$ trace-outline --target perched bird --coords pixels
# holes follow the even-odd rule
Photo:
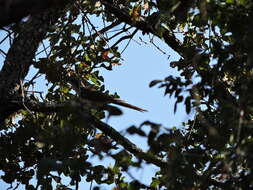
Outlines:
[[[70,77],[69,80],[68,80],[72,87],[76,92],[79,96],[81,102],[91,107],[101,107],[111,103],[132,109],[142,112],[146,112],[148,110],[143,109],[133,105],[129,104],[122,100],[117,98],[114,98],[108,95],[96,90],[87,88],[84,84],[80,81],[73,77]]]

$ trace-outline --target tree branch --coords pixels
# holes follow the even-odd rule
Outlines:
[[[120,144],[127,150],[137,157],[137,158],[142,159],[149,163],[151,163],[163,169],[168,168],[168,162],[166,162],[156,156],[153,155],[145,152],[143,151],[130,141],[119,133],[119,132],[109,125],[101,121],[96,118],[91,116],[90,119],[91,122],[95,124],[95,126],[105,134]]]
[[[0,120],[4,120],[9,115],[14,112],[18,110],[18,108],[16,109],[11,105],[9,105],[9,100],[16,96],[20,95],[20,84],[23,80],[27,74],[31,65],[32,65],[35,54],[40,43],[44,38],[50,26],[54,24],[58,19],[61,13],[58,11],[50,9],[50,10],[44,12],[44,13],[32,16],[29,20],[20,26],[21,30],[18,35],[14,40],[13,43],[8,52],[1,71],[0,72],[0,116],[1,116]]]
[[[130,15],[126,12],[126,13],[120,9],[116,7],[109,2],[109,0],[102,0],[102,2],[111,12],[113,14],[122,22],[129,24],[129,25],[137,28],[145,33],[150,33],[160,38],[163,38],[165,42],[166,43],[175,51],[180,55],[183,57],[185,57],[185,51],[186,49],[181,43],[175,36],[171,31],[167,30],[160,36],[158,31],[154,28],[153,27],[150,23],[146,21],[144,17],[141,18],[140,21],[134,21]]]
[[[96,37],[101,35],[108,31],[114,27],[120,24],[121,22],[120,21],[116,21],[110,24],[110,25],[103,28],[99,31],[97,31],[93,34],[89,36],[85,37],[88,38],[95,39]]]
[[[133,21],[133,20],[129,14],[116,7],[109,2],[109,0],[102,0],[102,2],[111,12],[113,14],[121,21],[126,23],[144,32],[145,33],[150,33],[158,37],[159,38],[164,39],[165,43],[181,56],[183,58],[186,60],[191,59],[200,52],[198,50],[193,48],[194,47],[185,47],[176,37],[172,32],[166,29],[162,34],[162,36],[160,36],[159,32],[148,22],[147,22],[143,16],[140,20],[141,21]],[[224,101],[224,98],[231,101],[234,105],[238,106],[240,104],[238,104],[236,99],[225,87],[225,83],[221,80],[216,79],[215,85],[214,83],[212,88],[219,89],[218,91],[224,96],[220,97],[218,94],[216,97],[219,101]]]
[[[137,158],[142,159],[149,163],[151,163],[163,169],[168,168],[168,163],[160,158],[149,153],[144,152],[144,151],[139,148],[133,143],[119,133],[119,132],[109,125],[103,122],[91,115],[89,111],[83,108],[83,107],[80,103],[73,101],[71,101],[60,104],[50,103],[52,104],[44,103],[37,102],[35,101],[28,100],[24,103],[29,110],[37,112],[59,112],[63,111],[68,110],[71,112],[76,112],[81,115],[81,118],[88,122],[104,133],[104,134],[108,136],[121,145],[127,150],[137,157]],[[12,101],[12,103],[17,105],[17,107],[23,107],[23,109],[25,109],[22,102],[19,100],[15,100],[17,101]]]
[[[65,6],[68,1],[69,3],[69,0],[0,0],[0,10],[1,14],[0,21],[0,28],[19,21],[23,18],[31,14],[37,14],[54,7],[60,7]]]

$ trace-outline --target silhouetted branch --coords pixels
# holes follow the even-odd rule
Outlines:
[[[147,153],[142,150],[129,140],[123,136],[116,130],[111,126],[103,122],[91,115],[89,111],[83,108],[83,107],[80,103],[73,101],[71,101],[59,104],[53,103],[42,103],[34,101],[28,100],[24,102],[26,106],[29,110],[37,112],[43,112],[47,113],[52,112],[59,112],[68,110],[71,112],[76,112],[76,113],[81,115],[81,118],[97,128],[98,129],[125,148],[126,150],[130,152],[138,158],[144,160],[149,163],[151,163],[163,169],[168,168],[168,163],[160,158],[151,154],[152,153]],[[13,101],[14,104],[17,104],[18,107],[22,107],[23,103],[19,100]],[[24,106],[23,109],[25,109]]]
[[[50,26],[54,24],[58,19],[60,15],[60,11],[50,9],[42,14],[38,14],[33,16],[25,23],[20,26],[21,30],[18,36],[14,39],[12,44],[7,54],[1,71],[0,72],[0,116],[1,116],[0,120],[3,120],[11,114],[19,109],[18,107],[16,108],[10,104],[9,105],[9,100],[13,99],[16,96],[21,96],[21,90],[20,88],[21,84],[28,72],[30,67],[33,63],[33,59],[41,41],[43,40]]]
[[[37,14],[47,10],[53,7],[61,7],[65,5],[70,1],[68,0],[0,0],[0,10],[1,14],[0,21],[0,28],[11,24],[19,21],[23,18],[32,14]]]

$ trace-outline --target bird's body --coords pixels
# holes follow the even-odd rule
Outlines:
[[[129,104],[122,100],[103,93],[99,91],[92,89],[87,88],[78,81],[75,79],[71,79],[70,82],[74,90],[76,91],[80,98],[80,101],[85,104],[87,104],[93,107],[101,107],[108,104],[114,104],[118,105],[132,109],[143,112],[148,111],[146,110],[133,105]]]

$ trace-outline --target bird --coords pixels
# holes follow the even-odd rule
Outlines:
[[[94,89],[87,88],[81,81],[74,77],[70,77],[68,80],[68,81],[72,87],[76,92],[79,97],[79,98],[82,103],[91,107],[102,107],[107,105],[108,104],[114,104],[118,105],[135,110],[142,112],[147,112],[147,110],[133,105],[125,102],[126,101],[116,98],[115,98],[107,94],[105,94],[100,91],[98,91]]]

